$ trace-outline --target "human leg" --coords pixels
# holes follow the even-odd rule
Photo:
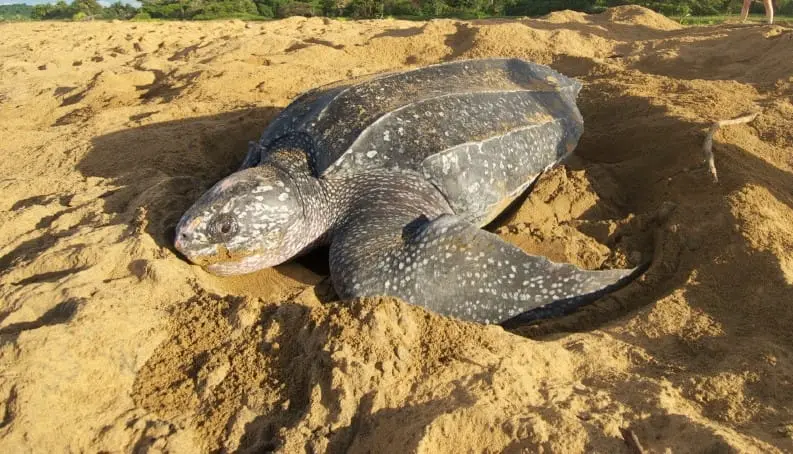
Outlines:
[[[743,3],[741,14],[741,23],[746,22],[752,0],[744,0]]]
[[[774,15],[773,6],[772,0],[764,0],[763,3],[764,3],[765,11],[768,23],[769,24],[773,24]]]

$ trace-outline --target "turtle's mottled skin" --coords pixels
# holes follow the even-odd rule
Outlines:
[[[449,316],[486,323],[535,320],[566,312],[630,281],[639,270],[589,271],[528,254],[479,228],[494,218],[544,171],[572,152],[584,128],[575,100],[581,84],[544,66],[513,59],[486,59],[449,63],[375,77],[352,85],[323,87],[299,97],[270,124],[259,141],[251,145],[241,170],[218,182],[185,213],[177,227],[176,247],[188,258],[218,275],[242,274],[277,265],[320,244],[330,244],[330,268],[333,285],[341,298],[389,294]]]

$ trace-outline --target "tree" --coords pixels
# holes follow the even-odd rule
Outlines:
[[[74,0],[70,6],[70,11],[71,9],[73,15],[75,14],[82,13],[87,16],[96,16],[101,14],[103,7],[95,0]]]
[[[793,0],[777,0],[776,5],[776,9],[778,14],[783,15],[793,15]]]
[[[293,1],[295,2],[290,2],[279,5],[276,10],[277,17],[283,18],[284,17],[297,16],[314,17],[317,13],[322,11],[322,8],[311,3]]]
[[[373,0],[352,0],[347,6],[346,11],[346,15],[356,18],[370,18],[374,17],[378,11],[378,2],[381,6],[383,1]]]
[[[31,16],[37,19],[62,19],[71,18],[75,12],[64,0],[60,0],[55,4],[44,4],[35,6]]]
[[[105,8],[102,12],[102,17],[108,19],[118,19],[127,20],[132,18],[137,14],[137,9],[133,6],[129,4],[124,4],[119,1]]]
[[[208,19],[224,17],[231,17],[243,15],[257,15],[258,12],[256,4],[251,0],[221,0],[219,1],[207,1],[202,6],[192,10],[195,13],[190,16],[199,19]]]
[[[435,17],[483,17],[495,15],[543,15],[556,10],[570,9],[587,12],[596,12],[608,7],[629,4],[641,5],[669,16],[704,15],[714,15],[740,11],[741,0],[486,0],[140,0],[142,5],[140,9],[118,2],[104,8],[95,0],[73,0],[70,5],[61,0],[54,4],[43,4],[28,8],[29,16],[36,19],[55,19],[101,17],[110,19],[153,18],[176,19],[209,19],[227,17],[276,17],[325,15],[364,18],[380,17],[387,15],[430,18]],[[793,14],[793,0],[775,0],[777,14]],[[753,11],[763,13],[761,6]],[[0,18],[6,17],[0,9]]]
[[[191,3],[200,3],[187,0],[141,0],[141,12],[147,13],[151,18],[156,18],[187,19],[191,17],[186,13]]]
[[[344,16],[345,9],[349,2],[346,0],[322,0],[321,3],[322,10],[324,15],[332,17],[335,16]]]
[[[443,0],[421,0],[421,9],[422,15],[429,17],[439,17],[445,15],[450,9],[449,5]]]
[[[261,2],[257,2],[256,7],[259,15],[263,17],[271,18],[275,16],[275,13],[273,9],[269,4]]]
[[[33,10],[33,6],[28,5],[24,4],[12,4],[10,5],[0,5],[0,20],[26,20],[32,17]]]

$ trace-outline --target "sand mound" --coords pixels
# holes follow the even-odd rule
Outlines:
[[[620,428],[630,427],[651,452],[793,452],[793,177],[793,71],[791,30],[783,27],[732,27],[684,28],[644,8],[620,7],[599,15],[559,12],[540,20],[342,22],[317,18],[255,23],[228,21],[200,23],[0,23],[0,124],[4,152],[0,167],[0,440],[2,452],[265,452],[624,452]],[[652,267],[640,281],[570,316],[511,331],[458,322],[394,300],[334,301],[322,252],[260,273],[231,279],[213,277],[179,259],[169,247],[176,219],[206,187],[236,167],[250,141],[299,91],[336,80],[439,61],[496,55],[522,57],[548,64],[585,82],[579,102],[587,128],[573,160],[543,176],[520,209],[504,217],[494,230],[523,249],[592,268],[653,259]],[[721,179],[715,186],[701,166],[701,143],[708,123],[755,109],[763,110],[757,121],[718,132],[714,149]]]
[[[563,10],[561,11],[554,11],[542,17],[542,20],[550,23],[559,24],[584,23],[590,22],[588,14],[582,12],[569,10]]]
[[[614,23],[641,26],[653,29],[666,31],[682,29],[682,27],[679,23],[647,8],[635,5],[625,5],[607,9],[606,11],[600,14],[602,18]]]

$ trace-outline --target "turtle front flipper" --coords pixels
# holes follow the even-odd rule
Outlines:
[[[502,240],[496,235],[482,230],[454,215],[442,215],[433,221],[418,219],[399,232],[377,232],[376,225],[369,225],[350,233],[342,232],[331,244],[331,275],[336,292],[343,298],[384,295],[393,296],[424,307],[440,314],[482,323],[497,323],[518,320],[523,323],[565,314],[627,284],[644,271],[645,267],[596,271],[584,270],[570,264],[554,263],[545,257],[530,255]]]
[[[248,151],[242,162],[237,170],[238,171],[244,170],[259,165],[261,159],[261,155],[263,147],[259,143],[254,141],[250,141],[248,145]]]

